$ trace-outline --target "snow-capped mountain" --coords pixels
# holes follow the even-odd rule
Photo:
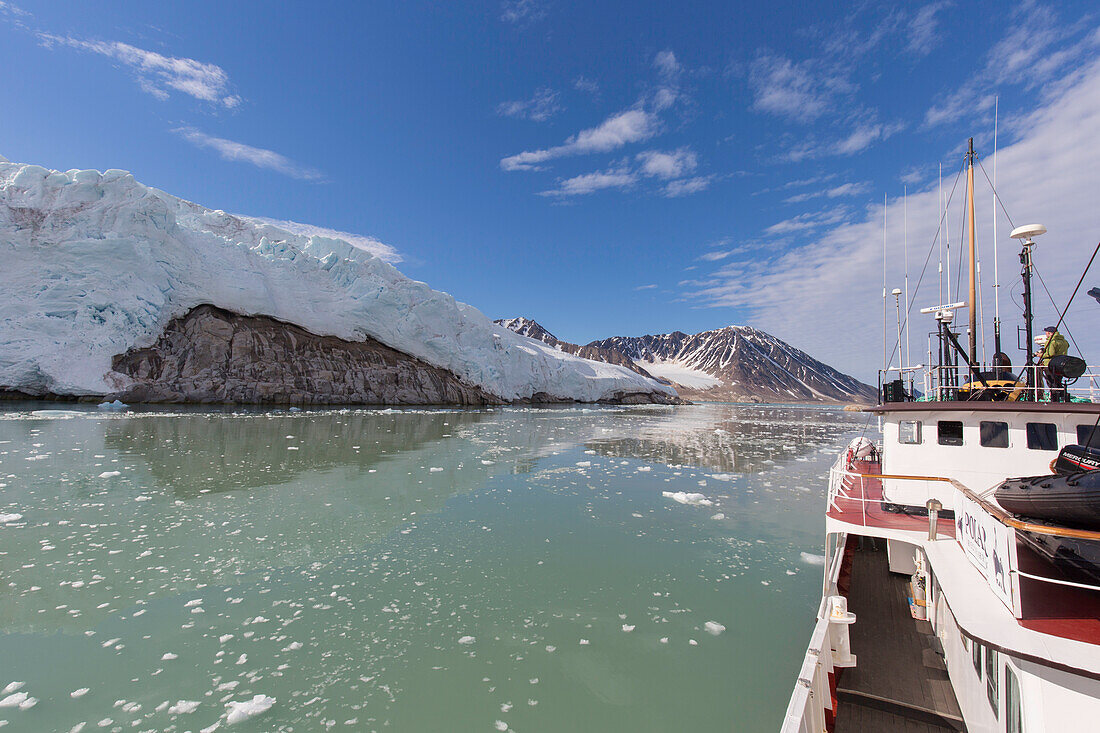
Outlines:
[[[307,402],[380,402],[458,401],[665,401],[676,398],[672,390],[624,367],[582,359],[496,325],[474,308],[410,279],[379,258],[338,238],[293,233],[269,222],[202,207],[140,184],[127,171],[54,170],[0,160],[0,392],[88,397],[134,393],[166,401]],[[324,396],[302,391],[302,383],[324,386]]]
[[[522,317],[506,319],[498,319],[493,322],[521,335],[541,341],[550,345],[555,346],[561,343],[559,339],[548,331],[536,321]]]
[[[493,322],[519,334],[540,341],[566,353],[590,360],[623,366],[649,379],[653,379],[663,384],[669,384],[668,380],[653,375],[627,356],[614,349],[601,348],[592,344],[582,346],[560,340],[537,322],[523,317],[507,319],[499,319]]]
[[[636,337],[615,337],[594,342],[589,345],[622,352],[655,376],[667,378],[676,386],[681,395],[691,399],[781,402],[827,401],[842,402],[870,402],[876,398],[875,389],[818,361],[807,354],[764,332],[747,326],[730,326],[724,328],[691,335],[680,332]]]

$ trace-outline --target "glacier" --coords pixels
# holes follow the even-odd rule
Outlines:
[[[676,391],[620,366],[578,358],[497,325],[473,307],[407,277],[375,254],[336,237],[292,232],[261,219],[212,210],[142,184],[124,170],[52,170],[36,165],[11,163],[0,156],[0,388],[35,395],[107,396],[125,389],[130,378],[111,370],[113,356],[154,344],[169,322],[206,303],[245,316],[266,316],[300,326],[317,335],[361,342],[367,337],[440,368],[508,402],[544,398],[592,403],[636,394],[675,399]]]

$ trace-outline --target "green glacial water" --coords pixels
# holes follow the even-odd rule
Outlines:
[[[864,417],[835,409],[732,405],[485,410],[135,411],[116,413],[23,404],[0,411],[0,693],[0,726],[6,731],[369,731],[765,731],[777,729],[804,652],[820,592],[824,491],[833,454],[864,427]]]

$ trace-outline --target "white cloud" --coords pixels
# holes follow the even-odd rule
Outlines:
[[[574,88],[580,91],[595,95],[599,93],[600,90],[599,83],[582,75],[576,79],[573,83]]]
[[[831,95],[852,90],[851,85],[838,73],[825,71],[820,64],[810,60],[794,62],[785,57],[771,54],[761,54],[751,65],[749,71],[749,82],[754,94],[753,108],[757,110],[786,117],[796,121],[807,122],[818,118],[828,110]]]
[[[649,284],[638,286],[633,289],[636,291],[641,291],[655,289],[659,286],[656,284]]]
[[[539,121],[545,121],[562,109],[558,101],[560,95],[555,91],[544,87],[537,90],[530,99],[504,102],[497,106],[497,113],[502,116]]]
[[[653,64],[662,76],[666,78],[678,76],[682,70],[681,66],[672,50],[665,50],[656,54]]]
[[[927,55],[938,43],[939,21],[938,14],[952,3],[944,1],[945,2],[932,2],[919,9],[909,21],[907,27],[909,37],[907,46],[907,50],[916,55],[921,56]]]
[[[701,176],[690,178],[670,181],[662,190],[663,195],[670,198],[674,198],[688,195],[702,191],[708,188],[710,184],[713,180],[713,176]]]
[[[646,176],[668,179],[678,178],[695,170],[698,163],[696,154],[688,148],[684,147],[677,150],[669,152],[650,150],[639,153],[636,157],[641,165],[641,173]]]
[[[730,264],[705,281],[692,283],[687,296],[705,305],[740,308],[757,325],[795,344],[836,367],[872,383],[882,356],[882,204],[870,207],[854,221],[840,224],[777,252],[771,259]],[[1051,231],[1037,242],[1036,265],[1061,306],[1065,303],[1096,244],[1095,193],[1100,187],[1100,148],[1094,132],[1100,128],[1100,63],[1094,61],[1071,73],[1073,82],[1059,85],[1059,93],[1021,120],[1019,139],[998,152],[998,179],[1000,194],[1016,223],[1044,222]],[[909,195],[907,204],[911,278],[914,294],[914,360],[923,362],[923,335],[931,324],[915,311],[939,298],[934,254],[920,291],[914,290],[924,258],[933,241],[940,215],[935,183]],[[1009,343],[1013,344],[1012,329],[1020,318],[1016,281],[1016,243],[1006,237],[1011,226],[1002,217],[999,231],[1000,241],[1001,310]],[[1100,359],[1100,333],[1093,327],[1100,312],[1096,302],[1079,293],[1067,317],[1067,326],[1091,363]],[[987,320],[992,315],[992,238],[990,193],[980,186],[978,232]],[[902,201],[891,202],[887,214],[889,287],[901,283]],[[1038,323],[1057,318],[1040,285],[1035,303]],[[963,197],[957,195],[950,216],[957,222]],[[1024,360],[1013,345],[1010,354],[1016,364]],[[984,177],[979,169],[976,179],[984,187]],[[992,335],[987,325],[986,338],[991,343]]]
[[[400,263],[404,259],[395,248],[373,237],[346,232],[323,227],[285,220],[279,220],[262,217],[242,217],[256,220],[302,236],[316,236],[342,240],[383,260],[392,264]]]
[[[544,0],[506,0],[502,5],[501,20],[516,26],[522,29],[530,26],[546,17],[547,13]]]
[[[719,250],[717,251],[707,252],[697,258],[698,260],[708,262],[715,262],[723,260],[736,253],[736,250]]]
[[[904,125],[900,123],[890,124],[883,124],[876,123],[857,126],[847,137],[837,142],[833,149],[834,153],[838,155],[851,155],[862,151],[875,142],[882,141],[887,139],[903,129]]]
[[[608,118],[596,127],[584,130],[570,137],[561,145],[546,149],[524,152],[504,158],[499,162],[504,171],[538,170],[541,164],[553,159],[569,156],[612,151],[627,144],[648,139],[656,133],[660,122],[655,115],[640,109],[629,109]]]
[[[557,188],[541,192],[539,195],[551,197],[561,197],[591,194],[601,190],[612,189],[625,189],[634,185],[637,181],[636,174],[623,165],[612,169],[584,174],[560,181]]]
[[[997,86],[1019,85],[1028,90],[1034,89],[1048,97],[1059,92],[1052,82],[1060,76],[1062,83],[1074,81],[1075,74],[1095,57],[1100,43],[1100,28],[1082,23],[1070,26],[1060,23],[1051,7],[1030,3],[1022,3],[1016,7],[1011,20],[1011,30],[992,47],[986,55],[983,68],[969,76],[965,82],[927,110],[925,117],[926,127],[955,122],[969,115],[987,113],[993,109]]]
[[[784,199],[784,203],[799,203],[818,198],[835,198],[861,195],[867,193],[870,189],[870,184],[867,182],[852,183],[850,182],[826,189],[798,194]]]
[[[48,48],[59,45],[101,55],[114,60],[128,67],[135,72],[141,89],[159,99],[168,99],[172,90],[226,109],[236,108],[243,100],[231,91],[228,74],[220,66],[187,58],[170,57],[120,42],[89,41],[67,36],[39,33],[39,40]]]
[[[197,147],[214,149],[224,160],[248,163],[258,167],[274,171],[298,179],[315,181],[323,178],[323,174],[314,169],[298,165],[284,156],[276,152],[209,135],[191,127],[181,127],[172,131]]]
[[[814,212],[806,212],[779,222],[766,228],[765,233],[773,236],[790,234],[835,225],[845,220],[850,214],[850,208],[845,205],[840,205]]]

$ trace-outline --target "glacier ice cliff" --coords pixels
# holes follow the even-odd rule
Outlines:
[[[340,239],[296,234],[260,220],[206,208],[143,185],[125,171],[70,170],[63,172],[0,160],[0,389],[34,395],[95,396],[157,392],[150,383],[155,358],[148,353],[164,336],[169,324],[207,305],[236,316],[261,317],[297,327],[317,337],[331,337],[347,342],[376,342],[431,367],[451,373],[458,383],[440,388],[445,395],[468,388],[462,401],[480,402],[484,395],[504,401],[675,401],[674,390],[622,367],[578,358],[494,324],[479,311],[406,276],[379,258]],[[125,355],[143,350],[144,366]],[[229,401],[287,401],[279,399],[249,400],[239,394]],[[179,332],[173,336],[179,354]]]

